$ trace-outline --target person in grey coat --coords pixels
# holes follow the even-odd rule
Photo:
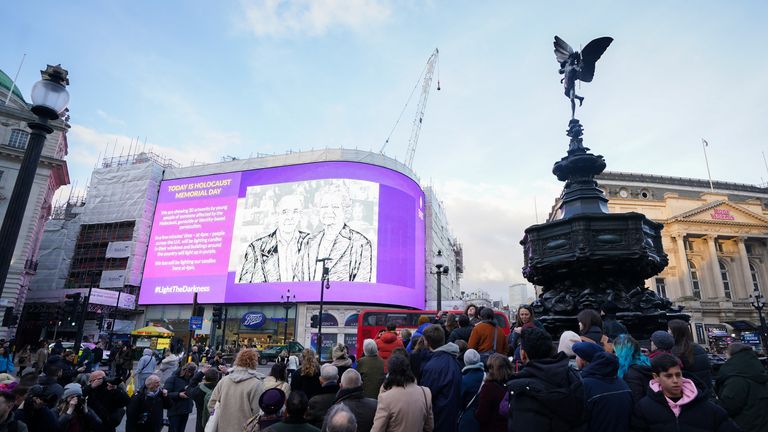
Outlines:
[[[138,363],[135,372],[135,384],[137,393],[145,386],[145,381],[149,376],[154,374],[154,372],[157,368],[157,362],[154,356],[153,350],[147,348],[143,350],[143,354]]]

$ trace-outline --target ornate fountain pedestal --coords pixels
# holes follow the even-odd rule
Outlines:
[[[582,143],[583,128],[577,119],[571,119],[567,135],[571,138],[568,154],[554,165],[553,172],[565,185],[555,220],[527,228],[521,244],[524,248],[524,263],[523,274],[529,282],[542,287],[542,293],[532,306],[536,316],[554,336],[565,330],[579,331],[575,317],[581,310],[590,308],[615,315],[636,339],[648,339],[653,331],[666,330],[669,319],[688,319],[680,307],[673,307],[670,301],[644,287],[645,280],[661,272],[669,264],[661,242],[662,224],[651,221],[639,213],[609,213],[606,198],[593,178],[607,168],[603,157],[589,153]]]

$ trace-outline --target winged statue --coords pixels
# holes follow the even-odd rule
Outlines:
[[[573,50],[571,46],[558,36],[554,36],[554,51],[556,58],[560,65],[559,73],[565,76],[560,81],[564,84],[565,96],[570,99],[572,111],[572,118],[575,118],[575,101],[578,100],[581,107],[584,98],[576,94],[575,84],[577,80],[585,82],[591,82],[594,76],[595,69],[595,65],[612,42],[614,38],[608,37],[602,37],[593,40],[586,45],[581,52]]]

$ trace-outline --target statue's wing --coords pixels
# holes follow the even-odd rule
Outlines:
[[[574,52],[571,46],[569,45],[563,40],[557,36],[555,36],[553,46],[554,44],[554,51],[557,60],[562,66]]]
[[[591,82],[593,78],[595,69],[595,64],[601,57],[613,40],[611,37],[602,37],[593,40],[587,44],[581,52],[582,62],[581,70],[579,74],[578,79],[585,82]]]

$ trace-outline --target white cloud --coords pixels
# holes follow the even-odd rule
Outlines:
[[[320,36],[335,28],[341,28],[360,31],[368,27],[382,22],[387,19],[390,14],[389,4],[380,0],[243,0],[242,5],[246,27],[257,36],[285,37],[299,35]]]
[[[125,126],[125,122],[122,120],[112,116],[100,109],[96,109],[96,114],[102,119],[108,123],[116,125]]]

